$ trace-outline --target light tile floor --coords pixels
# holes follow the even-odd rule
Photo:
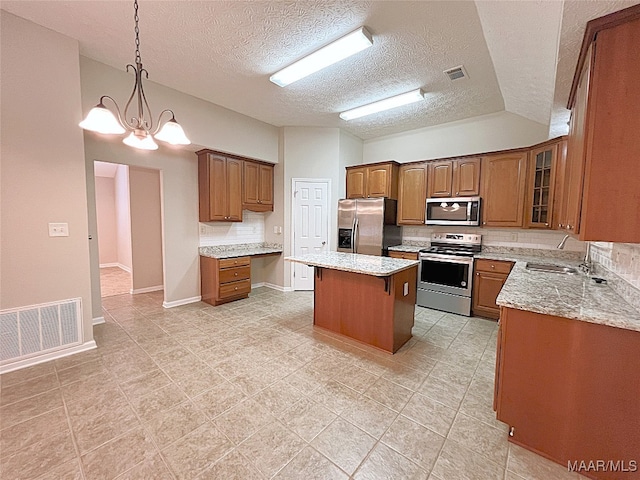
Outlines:
[[[479,318],[468,318],[417,307],[413,339],[394,356],[312,329],[313,299],[311,292],[283,293],[263,288],[254,290],[248,299],[213,308],[202,302],[168,310],[161,308],[162,293],[104,298],[106,323],[94,328],[99,349],[0,376],[0,478],[5,479],[278,479],[416,479],[447,480],[470,479],[544,480],[580,478],[577,474],[507,442],[506,425],[497,421],[491,408],[497,323]]]
[[[100,274],[101,296],[105,297],[124,294],[128,294],[130,291],[132,283],[131,274],[128,272],[118,267],[104,267],[100,269]]]

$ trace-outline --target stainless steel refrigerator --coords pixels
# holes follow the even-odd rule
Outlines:
[[[397,204],[396,200],[384,198],[374,198],[370,199],[345,199],[338,202],[338,252],[357,253],[371,255],[387,255],[388,247],[402,244],[402,228],[396,225]]]

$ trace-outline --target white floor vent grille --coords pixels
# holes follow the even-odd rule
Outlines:
[[[24,307],[0,311],[0,366],[81,344],[82,340],[82,326],[81,299],[77,298],[58,302]]]

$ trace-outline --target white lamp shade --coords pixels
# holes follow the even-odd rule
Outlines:
[[[156,139],[174,145],[187,145],[191,143],[189,139],[186,136],[181,126],[173,119],[171,119],[165,123],[159,132],[155,136]]]
[[[143,138],[137,137],[132,131],[127,137],[123,139],[123,143],[129,146],[140,149],[147,150],[158,150],[158,145],[154,141],[151,135],[147,135]]]
[[[118,121],[111,111],[102,105],[98,105],[90,110],[87,116],[79,125],[83,129],[97,132],[103,134],[122,134],[126,131]]]

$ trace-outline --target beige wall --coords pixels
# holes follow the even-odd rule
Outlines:
[[[117,234],[115,184],[114,177],[95,177],[95,194],[97,221],[97,225],[99,252],[99,259],[100,265],[118,263]]]
[[[548,136],[548,127],[515,114],[507,112],[500,112],[427,128],[419,129],[364,141],[363,162],[368,163],[389,160],[404,162],[486,152],[528,146],[546,140]]]
[[[84,342],[92,340],[92,316],[86,182],[82,132],[77,125],[81,119],[81,105],[78,42],[0,10],[2,55],[0,64],[2,92],[1,115],[1,144],[2,148],[0,198],[1,237],[0,242],[0,308],[11,308],[78,297],[82,298]],[[69,227],[69,237],[48,237],[48,222],[67,222]]]
[[[360,139],[348,133],[341,130],[339,140],[339,165],[338,186],[337,190],[339,199],[346,198],[346,172],[345,168],[349,166],[361,164],[363,160],[363,141]]]
[[[162,252],[162,231],[160,177],[160,170],[135,167],[129,167],[129,174],[131,231],[132,269],[132,287],[134,292],[163,285]]]
[[[132,271],[131,223],[130,204],[129,169],[127,165],[118,165],[114,179],[115,183],[115,205],[117,246],[118,262],[119,266],[129,272]]]
[[[290,186],[285,189],[285,173],[283,140],[284,138],[284,127],[279,131],[279,161],[274,167],[274,211],[266,216],[264,221],[265,231],[265,242],[272,243],[284,244],[284,240],[289,231],[285,226],[284,215],[284,199],[285,191],[290,192]],[[284,255],[268,257],[268,260],[263,261],[263,271],[262,280],[268,284],[283,288],[285,287],[285,277],[284,272],[285,264]],[[274,227],[282,227],[282,233],[274,233]]]

